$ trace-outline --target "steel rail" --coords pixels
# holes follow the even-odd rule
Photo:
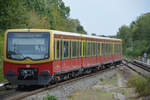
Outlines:
[[[3,87],[9,85],[11,84],[8,82],[3,82],[5,83],[0,83],[0,87]]]
[[[144,74],[139,71],[138,71],[130,66],[134,66],[133,65],[131,62],[126,60],[123,60],[122,63],[130,69],[135,72],[139,75],[143,77],[146,77]],[[132,65],[128,65],[131,64],[132,64]]]

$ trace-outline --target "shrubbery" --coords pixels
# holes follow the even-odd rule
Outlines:
[[[52,96],[47,93],[46,98],[45,96],[44,100],[58,100],[56,96]]]
[[[150,79],[148,78],[146,79],[142,77],[132,75],[129,79],[128,84],[129,87],[134,87],[136,91],[137,92],[138,92],[140,96],[145,96],[150,95]]]

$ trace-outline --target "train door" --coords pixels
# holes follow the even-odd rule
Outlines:
[[[70,61],[70,41],[66,39],[64,39],[60,42],[62,42],[62,49],[61,47],[62,51],[61,49],[62,53],[62,71],[66,71],[72,68],[69,66],[71,66]]]

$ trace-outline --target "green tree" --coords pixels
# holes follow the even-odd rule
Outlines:
[[[123,53],[127,55],[138,56],[144,55],[143,54],[144,52],[148,53],[149,57],[150,55],[150,47],[149,43],[150,37],[150,13],[145,13],[147,14],[144,14],[140,16],[128,26],[123,25],[119,30],[118,34],[117,32],[117,37],[122,39],[123,41]]]

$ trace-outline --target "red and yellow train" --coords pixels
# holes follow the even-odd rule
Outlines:
[[[99,70],[105,67],[108,67],[114,64],[118,64],[121,62],[122,58],[122,40],[118,39],[104,37],[92,36],[85,35],[81,34],[66,32],[52,30],[40,29],[11,29],[7,31],[6,31],[5,35],[4,46],[4,75],[8,80],[11,84],[20,85],[47,85],[50,83],[75,77],[80,75],[89,73],[93,71]]]

